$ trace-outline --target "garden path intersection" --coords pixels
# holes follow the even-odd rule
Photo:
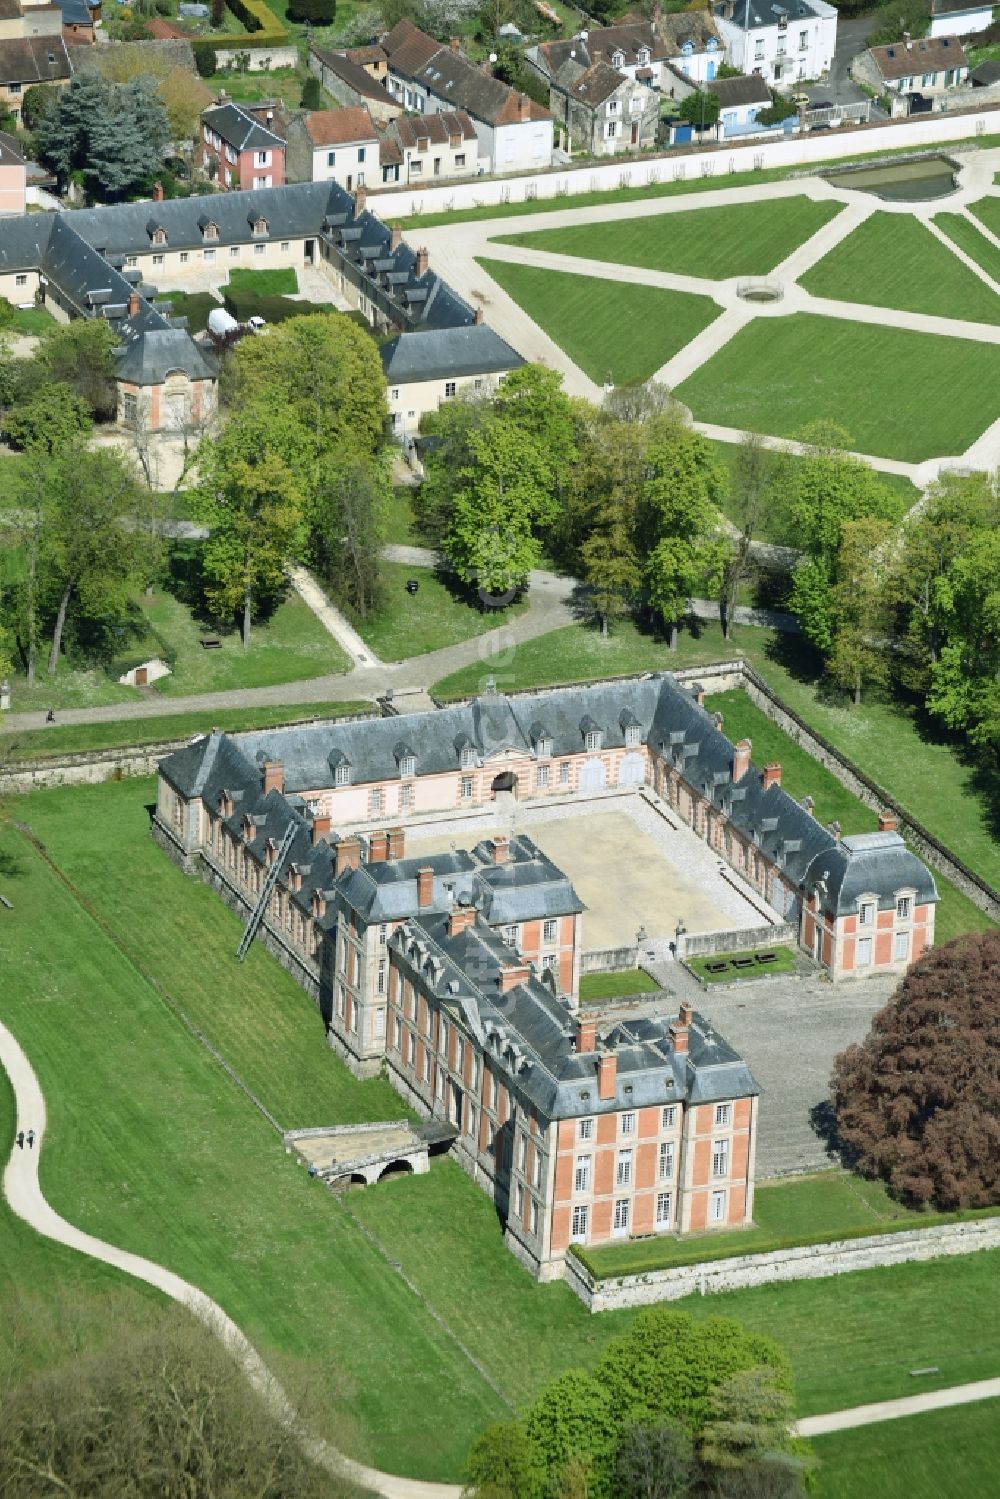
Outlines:
[[[721,313],[650,377],[675,389],[757,318],[781,319],[799,313],[996,345],[997,326],[812,295],[797,280],[877,213],[915,217],[980,281],[999,296],[1000,285],[931,223],[935,213],[960,213],[982,233],[984,226],[968,214],[969,205],[993,191],[1000,150],[952,153],[960,167],[958,191],[944,199],[899,204],[835,185],[822,176],[805,176],[766,185],[731,187],[629,203],[559,209],[522,218],[500,217],[427,229],[417,225],[405,231],[410,244],[425,246],[439,272],[466,298],[484,307],[487,317],[525,358],[559,370],[569,393],[599,402],[604,392],[477,262],[484,259],[712,298]],[[750,304],[739,297],[740,276],[717,280],[498,242],[503,236],[661,216],[666,234],[671,216],[695,210],[758,204],[779,199],[805,197],[816,203],[843,204],[843,210],[804,241],[762,279],[782,286],[781,301]],[[964,452],[911,464],[864,455],[875,467],[907,475],[921,490],[944,468],[955,465],[992,468],[1000,466],[1000,418]],[[714,437],[738,442],[740,430],[695,422],[695,427]],[[996,246],[996,238],[987,229],[984,238]],[[637,336],[638,330],[623,329],[623,336]]]
[[[39,1161],[46,1133],[45,1097],[30,1061],[11,1031],[0,1021],[0,1064],[10,1081],[16,1104],[15,1132],[35,1130],[35,1149],[26,1150],[13,1143],[3,1178],[3,1195],[10,1210],[38,1233],[146,1283],[184,1306],[217,1336],[279,1418],[294,1422],[294,1415],[281,1388],[245,1335],[214,1300],[168,1269],[82,1231],[59,1215],[46,1200],[39,1181]],[[1000,1397],[1000,1377],[805,1418],[797,1426],[802,1436],[810,1437]],[[460,1485],[419,1481],[369,1468],[341,1455],[327,1442],[302,1434],[308,1451],[324,1468],[388,1499],[459,1499],[463,1491]]]

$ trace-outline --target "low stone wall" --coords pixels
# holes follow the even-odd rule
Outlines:
[[[235,65],[237,59],[248,58],[247,71],[265,72],[275,68],[297,67],[299,59],[298,52],[294,46],[255,47],[234,45],[215,47],[218,70],[224,70]]]
[[[624,948],[582,951],[581,956],[581,974],[590,974],[607,973],[637,968],[638,964],[638,946]]]
[[[794,1280],[824,1278],[855,1271],[964,1254],[1000,1247],[1000,1216],[990,1218],[877,1235],[698,1263],[598,1281],[573,1254],[566,1255],[565,1279],[591,1312],[632,1308],[681,1298],[696,1293],[704,1295]]]
[[[788,923],[779,925],[763,925],[759,927],[699,933],[683,932],[677,940],[677,958],[682,959],[777,945],[798,945],[798,927]]]
[[[155,774],[160,761],[185,746],[188,739],[161,742],[142,747],[128,747],[66,755],[45,760],[12,762],[0,771],[0,792],[16,793],[68,785],[90,785],[132,777],[140,777]]]

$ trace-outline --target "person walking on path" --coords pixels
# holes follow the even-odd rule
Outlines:
[[[36,1137],[34,1129],[29,1129],[26,1134],[25,1138],[29,1149],[32,1149],[34,1145]]]
[[[25,1136],[23,1131],[19,1131],[15,1137],[18,1148],[23,1150]]]

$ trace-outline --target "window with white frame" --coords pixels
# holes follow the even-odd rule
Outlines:
[[[719,1178],[727,1177],[729,1173],[729,1140],[720,1140],[713,1143],[712,1162],[712,1176]]]
[[[588,1207],[584,1205],[575,1205],[572,1211],[571,1240],[575,1242],[586,1242],[588,1227]]]
[[[675,1165],[675,1147],[673,1142],[663,1142],[659,1144],[658,1159],[658,1176],[660,1180],[673,1180]]]
[[[633,1154],[631,1149],[627,1149],[618,1152],[616,1168],[616,1186],[622,1186],[630,1185],[632,1181]]]
[[[634,1112],[626,1112],[621,1115],[621,1133],[624,1135],[631,1135],[635,1134],[636,1116]]]
[[[895,961],[905,961],[909,960],[911,935],[909,931],[900,932],[895,935],[894,952]]]
[[[371,815],[376,815],[381,813],[383,809],[383,793],[381,788],[375,787],[370,791],[369,798],[369,811]]]
[[[289,251],[290,247],[290,242],[286,240],[280,242],[280,248],[283,253]]]
[[[908,895],[901,895],[896,897],[896,918],[900,921],[910,921],[912,914],[913,897]]]
[[[381,995],[385,994],[386,990],[387,976],[387,959],[379,958],[378,964],[376,988],[376,992]]]
[[[351,768],[349,764],[345,762],[341,762],[336,765],[334,776],[334,782],[335,786],[344,786],[350,784],[351,778]]]
[[[661,1128],[666,1129],[671,1129],[676,1126],[677,1110],[675,1105],[663,1107],[661,1114]]]
[[[518,1221],[523,1223],[524,1214],[525,1192],[523,1184],[518,1182],[515,1187],[515,1215]]]
[[[216,261],[216,253],[215,249],[203,249],[203,261],[208,263]]]
[[[394,1047],[397,1052],[401,1052],[402,1046],[402,1023],[400,1015],[394,1016]]]
[[[799,32],[799,50],[802,51],[807,50],[808,46],[808,32],[805,30]]]
[[[455,1069],[461,1077],[464,1073],[464,1058],[465,1054],[463,1037],[457,1035],[456,1040],[456,1050]]]
[[[570,780],[570,762],[564,761],[559,764],[559,784],[565,786],[569,784]]]
[[[127,255],[124,262],[126,268],[135,268],[138,264],[138,257],[135,255]]]
[[[875,901],[862,901],[859,906],[858,921],[858,927],[874,926],[876,921],[876,905]]]
[[[387,945],[388,931],[388,924],[384,923],[379,925],[379,944],[383,947]]]
[[[586,1192],[590,1191],[591,1175],[591,1159],[589,1155],[576,1157],[574,1172],[574,1192]]]
[[[598,730],[588,730],[585,735],[585,748],[589,751],[599,750],[601,747],[601,732]]]
[[[446,1077],[445,1069],[439,1065],[436,1074],[436,1096],[439,1101],[443,1100],[445,1079]]]
[[[503,927],[501,935],[503,942],[508,946],[516,949],[518,942],[519,927],[515,925]]]
[[[535,782],[537,788],[547,788],[550,783],[550,768],[548,764],[536,766]]]
[[[536,1142],[533,1157],[531,1177],[533,1186],[538,1189],[541,1184],[542,1162],[542,1157]]]
[[[857,962],[859,966],[869,966],[872,962],[872,954],[873,946],[871,937],[863,937],[858,939],[857,948]]]
[[[655,1228],[662,1229],[668,1227],[671,1221],[672,1203],[672,1194],[668,1192],[661,1192],[656,1195],[655,1216]]]
[[[634,748],[640,745],[641,741],[641,726],[634,724],[628,724],[625,729],[625,744],[627,748]]]
[[[413,786],[409,783],[404,783],[400,789],[400,809],[406,812],[412,808],[413,794]]]
[[[554,972],[556,965],[556,955],[553,953],[546,953],[542,955],[541,964],[543,972],[550,971]]]
[[[760,61],[764,59],[765,51],[764,39],[756,39],[755,43],[754,58],[755,61]]]
[[[526,1171],[527,1155],[527,1147],[528,1143],[527,1136],[524,1132],[520,1132],[518,1139],[518,1168],[522,1173]]]
[[[267,248],[266,244],[259,243],[254,245],[254,253],[255,257],[262,257],[266,255]]]
[[[578,1127],[578,1136],[581,1141],[593,1139],[593,1132],[594,1120],[591,1118],[584,1118],[579,1120]]]
[[[28,280],[27,274],[22,273],[15,276],[15,286],[19,288],[26,287]]]
[[[334,167],[336,164],[336,151],[330,150],[327,154],[327,163],[328,167]]]
[[[135,425],[138,415],[138,404],[136,394],[131,392],[124,392],[122,396],[122,413],[124,422],[129,425]]]
[[[710,1200],[709,1221],[715,1223],[724,1221],[726,1216],[726,1194],[724,1190],[712,1191]]]
[[[189,260],[189,252],[184,251],[180,253],[179,259],[181,264],[186,264]]]
[[[466,776],[461,779],[460,796],[461,800],[469,800],[473,799],[474,793],[474,781],[472,777]]]
[[[553,919],[546,919],[543,923],[543,942],[550,943],[557,941],[558,932],[557,929],[557,921]]]
[[[721,1127],[730,1125],[732,1121],[732,1107],[731,1103],[722,1103],[715,1106],[715,1126]]]
[[[154,266],[162,266],[164,263],[164,256],[161,254],[154,254],[152,257],[152,262]]]
[[[613,1234],[622,1235],[628,1232],[630,1217],[630,1202],[628,1198],[615,1200],[613,1219]]]
[[[616,138],[618,131],[618,125],[617,121],[612,120],[607,122],[606,127],[606,138],[611,139]]]
[[[240,254],[240,246],[231,246],[229,249],[229,255],[230,259],[238,259]]]

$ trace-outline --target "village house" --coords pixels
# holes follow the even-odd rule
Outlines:
[[[368,109],[348,106],[335,110],[314,111],[296,119],[290,130],[304,133],[309,158],[308,171],[301,174],[301,180],[336,182],[348,192],[378,180],[379,146],[378,137]]]
[[[543,43],[528,49],[524,57],[550,88],[556,85],[565,89],[588,70],[602,62],[636,82],[667,93],[676,74],[698,85],[714,78],[725,54],[725,43],[715,19],[707,9],[689,10],[665,16],[657,8],[651,19],[631,15],[609,26],[583,30],[568,40]]]
[[[376,75],[373,65],[362,65],[351,60],[350,52],[335,52],[310,43],[308,61],[310,70],[318,77],[324,90],[343,105],[367,108],[374,121],[387,122],[402,112],[403,105],[388,93],[383,81],[387,73],[387,61],[381,48],[352,49],[352,51],[376,51],[381,55],[382,63],[381,71]]]
[[[497,173],[543,169],[551,165],[553,142],[553,115],[526,95],[516,91],[464,57],[456,41],[446,48],[404,19],[381,40],[388,64],[386,87],[406,112],[430,114],[461,110],[471,119],[479,141],[479,157],[484,171]]]
[[[569,82],[552,81],[550,85],[550,107],[559,127],[561,144],[599,156],[610,156],[626,151],[652,147],[656,144],[660,110],[659,95],[650,87],[600,61]]]
[[[158,842],[183,864],[202,873],[239,914],[257,908],[266,945],[320,1004],[331,1046],[362,1076],[384,1069],[402,1096],[422,1113],[452,1126],[456,1158],[498,1205],[510,1249],[541,1279],[559,1275],[570,1242],[597,1244],[636,1235],[744,1226],[752,1217],[758,1090],[742,1059],[687,1006],[671,1017],[602,1020],[578,1009],[582,905],[566,876],[527,838],[495,836],[470,849],[408,858],[402,826],[371,827],[364,835],[336,836],[320,800],[293,789],[302,779],[317,780],[324,746],[306,729],[235,738],[215,732],[162,762],[154,829]],[[447,710],[439,733],[410,734],[407,719],[363,720],[349,726],[355,763],[370,732],[375,759],[389,751],[404,785],[417,786],[418,757],[443,755],[457,715]],[[504,733],[505,703],[483,700],[477,709],[456,710],[476,736],[458,734],[452,748],[460,764],[479,766],[485,746]],[[326,776],[343,783],[347,754],[336,747],[327,754]],[[606,689],[582,689],[592,707],[611,700]]]
[[[836,47],[837,9],[823,0],[749,0],[718,0],[714,7],[716,20],[726,45],[727,61],[747,75],[758,75],[779,89],[786,90],[798,82],[820,79],[830,71]]]
[[[425,333],[418,339],[399,335],[382,343],[380,351],[387,384],[387,395],[393,437],[407,448],[419,430],[421,419],[447,401],[470,391],[491,395],[509,372],[526,363],[511,346],[483,322],[479,310],[472,326],[455,327]]]
[[[0,104],[10,110],[17,124],[21,124],[21,108],[24,95],[28,88],[40,83],[64,86],[72,76],[73,66],[66,44],[61,34],[61,13],[57,8],[42,7],[38,10],[54,11],[55,29],[55,33],[30,32],[17,36],[0,38]]]
[[[479,172],[478,139],[473,122],[463,110],[435,114],[401,115],[380,130],[380,171],[383,184],[418,184],[424,182],[464,178],[475,175]]]
[[[204,111],[201,118],[201,152],[203,165],[211,172],[213,163],[218,184],[226,190],[250,190],[280,187],[285,179],[285,140],[248,111],[233,102],[225,101]]]
[[[914,40],[907,34],[901,43],[868,49],[853,60],[851,71],[855,79],[880,93],[893,94],[893,113],[907,113],[916,99],[931,99],[968,83],[969,73],[968,58],[957,36],[938,36]]]
[[[771,106],[772,100],[770,90],[761,75],[750,75],[716,79],[707,84],[707,91],[715,94],[719,101],[718,131],[721,139],[728,139],[752,132],[761,111]]]
[[[993,22],[994,9],[991,4],[978,3],[974,0],[931,0],[929,38],[937,38],[947,36],[965,38],[975,33],[989,29]]]

